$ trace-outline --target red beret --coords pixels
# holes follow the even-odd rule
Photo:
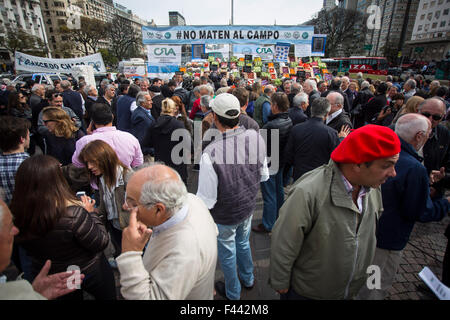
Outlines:
[[[401,149],[401,144],[399,139],[395,132],[387,127],[376,125],[366,125],[351,132],[336,148],[331,155],[331,159],[336,162],[343,163],[354,163],[358,164],[372,161],[377,159],[389,157],[393,156],[399,153]]]

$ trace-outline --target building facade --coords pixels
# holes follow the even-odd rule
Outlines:
[[[45,44],[47,41],[47,36],[45,28],[43,25],[43,18],[41,13],[40,2],[39,0],[0,0],[0,37],[6,36],[8,30],[16,30],[21,29],[31,35],[39,37]],[[7,63],[10,64],[10,54],[0,42],[0,62],[2,65]]]
[[[172,26],[182,26],[186,25],[185,19],[179,12],[175,11],[170,11],[169,14],[169,25]]]
[[[450,54],[450,0],[421,0],[419,6],[416,17],[411,38],[407,43],[409,47],[409,55],[413,60],[428,61],[434,60],[439,61],[444,58],[448,54]]]

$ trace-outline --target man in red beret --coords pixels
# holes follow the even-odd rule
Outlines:
[[[293,185],[287,199],[279,212],[279,217],[272,231],[270,273],[270,285],[281,294],[281,299],[352,299],[366,282],[368,268],[372,262],[376,246],[376,224],[383,210],[380,186],[390,177],[395,177],[396,173],[394,167],[399,158],[401,146],[398,136],[390,128],[374,125],[367,125],[351,132],[332,153],[329,163],[305,174]]]

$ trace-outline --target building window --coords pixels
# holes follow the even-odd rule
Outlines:
[[[424,10],[428,8],[428,3],[424,3],[423,6],[423,8]]]
[[[445,27],[446,23],[446,21],[442,21],[440,25],[440,27]]]
[[[436,28],[437,26],[437,22],[436,22],[432,24],[432,29]]]
[[[439,0],[438,3],[438,5],[440,5],[445,1],[443,0]]]
[[[435,14],[435,18],[438,19],[439,19],[440,15],[440,11],[436,11]]]
[[[425,24],[424,29],[426,31],[428,31],[430,24]]]
[[[424,20],[425,16],[425,14],[423,14],[420,16],[420,20]]]
[[[430,22],[432,19],[433,14],[432,13],[428,13],[427,18]]]
[[[443,12],[443,14],[444,16],[449,14],[449,11],[450,9],[445,9]]]
[[[417,31],[421,31],[423,26],[421,25],[419,25]]]
[[[434,7],[434,6],[436,3],[436,1],[431,1],[430,6],[430,8]]]

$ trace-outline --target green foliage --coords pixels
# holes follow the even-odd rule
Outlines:
[[[43,41],[38,37],[27,33],[25,30],[21,29],[16,30],[8,29],[5,36],[0,37],[0,41],[7,50],[14,56],[15,51],[18,51],[32,55],[39,56],[43,57],[46,56],[48,51]]]

